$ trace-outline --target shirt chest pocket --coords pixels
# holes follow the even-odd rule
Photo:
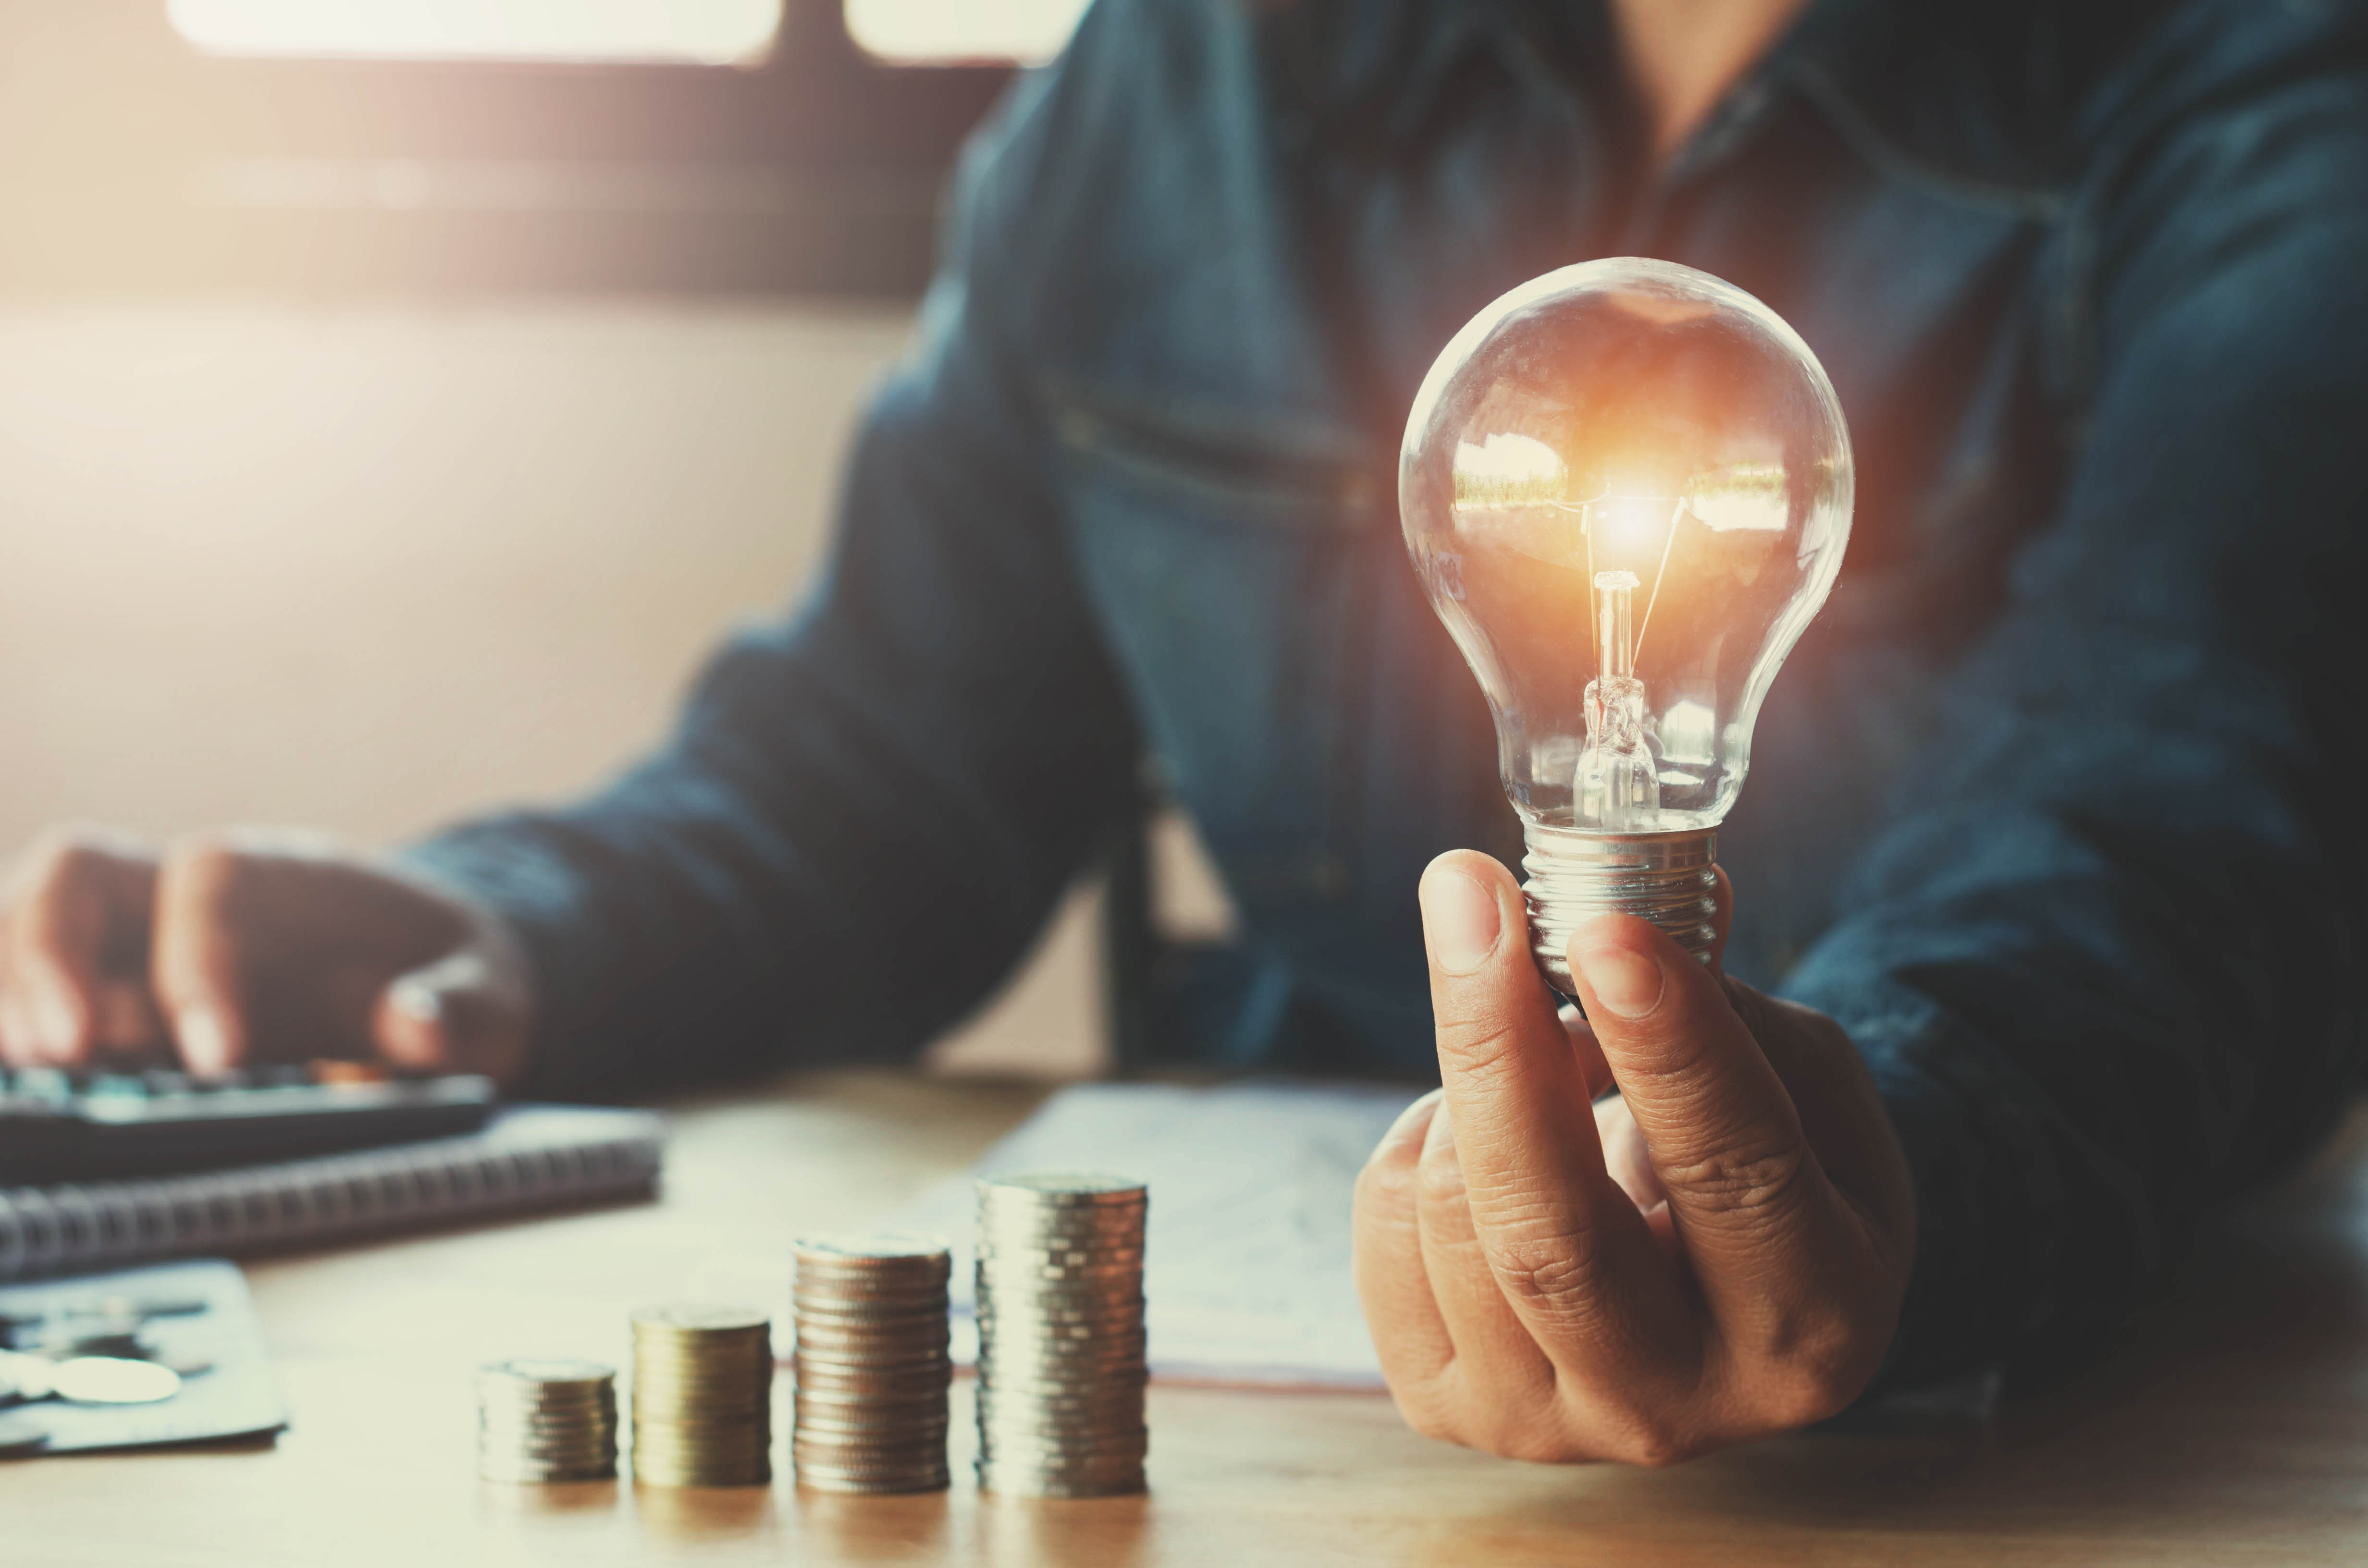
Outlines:
[[[1336,833],[1352,738],[1347,732],[1360,682],[1365,574],[1380,545],[1396,540],[1384,467],[1372,439],[1342,423],[1271,418],[1240,408],[1131,398],[1070,387],[1057,394],[1053,418],[1063,449],[1063,494],[1077,567],[1162,768],[1245,896],[1320,894],[1338,877]]]

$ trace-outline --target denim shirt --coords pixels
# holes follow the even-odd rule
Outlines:
[[[879,394],[850,460],[829,569],[801,609],[719,653],[666,747],[586,801],[468,824],[414,852],[518,923],[541,985],[537,1086],[563,1093],[818,1059],[902,1058],[981,1001],[1136,801],[1145,767],[1195,816],[1244,919],[1232,992],[1193,1035],[1227,1064],[1435,1072],[1414,884],[1429,857],[1456,845],[1517,853],[1483,699],[1417,589],[1393,506],[1395,441],[1416,383],[1457,325],[1514,282],[1597,255],[1647,254],[1704,268],[1757,293],[1801,331],[1837,384],[1861,463],[1856,528],[1835,594],[1774,686],[1721,852],[1738,892],[1730,970],[1831,1012],[1866,1054],[1913,1165],[1922,1239],[1890,1375],[1922,1379],[2098,1328],[2125,1304],[2198,1212],[2310,1147],[2362,1075],[2358,691],[2368,476],[2368,9],[2344,0],[1815,5],[1669,163],[1645,170],[1598,6],[1573,0],[1101,0],[1057,65],[1024,79],[967,154],[916,350]]]

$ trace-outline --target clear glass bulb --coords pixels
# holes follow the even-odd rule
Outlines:
[[[1432,603],[1482,685],[1496,718],[1501,778],[1525,828],[1533,946],[1551,983],[1572,993],[1564,949],[1577,925],[1605,909],[1642,914],[1704,957],[1713,938],[1715,834],[1748,775],[1754,721],[1779,667],[1823,602],[1842,561],[1851,516],[1854,470],[1844,416],[1823,367],[1792,327],[1754,297],[1702,271],[1651,259],[1614,258],[1569,267],[1512,290],[1477,314],[1439,355],[1413,403],[1401,451],[1400,504],[1407,546]]]

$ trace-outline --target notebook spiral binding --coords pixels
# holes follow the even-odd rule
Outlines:
[[[313,1246],[369,1234],[428,1228],[532,1210],[647,1197],[655,1189],[662,1162],[664,1124],[649,1112],[582,1108],[513,1107],[482,1131],[468,1135],[235,1169],[143,1179],[0,1189],[0,1281],[85,1271],[188,1255],[241,1256]]]

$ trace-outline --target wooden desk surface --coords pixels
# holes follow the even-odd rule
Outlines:
[[[2355,1137],[2293,1192],[2215,1225],[2163,1310],[2078,1387],[2009,1403],[1995,1424],[1806,1433],[1660,1471],[1520,1466],[1435,1445],[1405,1431],[1383,1396],[1154,1389],[1150,1497],[1057,1505],[979,1497],[964,1483],[940,1497],[855,1499],[801,1494],[783,1477],[769,1489],[682,1494],[615,1483],[532,1490],[479,1483],[472,1473],[471,1367],[518,1353],[622,1357],[626,1310],[653,1297],[785,1294],[787,1238],[799,1229],[870,1221],[966,1163],[1035,1102],[1029,1090],[849,1074],[801,1081],[765,1096],[682,1109],[663,1203],[257,1265],[250,1271],[295,1424],[274,1448],[34,1461],[0,1467],[0,1563],[35,1565],[617,1563],[1151,1564],[1770,1564],[2368,1563],[2368,1138]],[[966,1386],[956,1386],[956,1474],[966,1460]]]

